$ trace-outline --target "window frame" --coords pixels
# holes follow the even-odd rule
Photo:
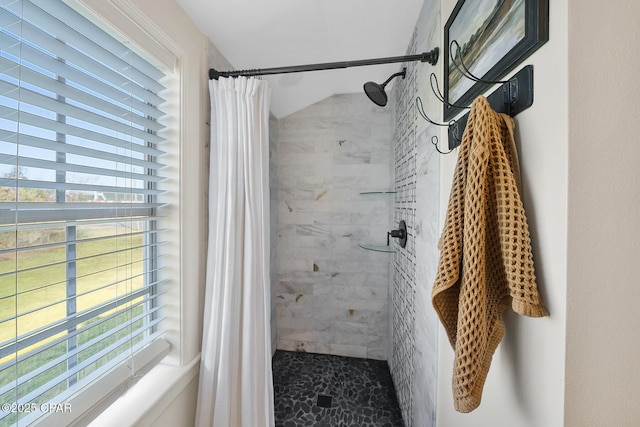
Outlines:
[[[166,138],[174,144],[173,161],[169,166],[178,177],[169,192],[173,202],[164,209],[160,226],[169,226],[172,244],[168,254],[171,260],[164,272],[175,285],[173,292],[165,297],[172,327],[165,339],[171,346],[167,356],[141,382],[155,385],[145,397],[145,402],[127,402],[127,398],[119,398],[119,402],[134,410],[124,415],[128,421],[145,416],[149,407],[164,407],[159,405],[168,394],[172,384],[182,384],[193,379],[197,372],[201,336],[202,298],[204,290],[205,240],[205,214],[204,191],[206,184],[207,103],[206,99],[207,41],[186,16],[173,0],[148,1],[144,0],[63,0],[69,5],[94,15],[105,23],[111,31],[151,54],[169,67],[175,67],[174,110],[169,113]],[[122,384],[112,378],[105,378],[104,384],[94,384],[97,389],[106,384],[111,391],[107,396],[89,388],[74,400],[72,417],[69,413],[53,413],[46,421],[59,420],[67,424],[81,411],[83,420],[93,419],[122,392]],[[168,371],[172,382],[166,382]]]

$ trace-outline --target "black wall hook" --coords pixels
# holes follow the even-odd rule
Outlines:
[[[487,97],[489,104],[496,112],[508,114],[512,117],[532,106],[534,94],[533,81],[533,65],[527,65],[508,80],[494,82],[477,80],[487,84],[501,84],[498,88]],[[421,116],[428,122],[435,125],[448,127],[448,151],[441,151],[437,146],[437,137],[435,143],[438,153],[447,154],[461,144],[469,113],[445,123],[439,123],[429,118],[424,111],[421,98],[417,97],[416,106]],[[443,96],[438,87],[436,75],[432,73],[430,79],[432,91],[438,100],[446,105],[461,109],[469,109],[469,107],[450,104]],[[466,73],[462,74],[467,77]]]
[[[487,100],[494,111],[510,115],[512,117],[532,106],[534,94],[533,85],[533,65],[527,65],[493,92],[487,96]],[[458,128],[456,134],[452,133],[450,126],[449,130],[448,147],[451,150],[460,145],[468,117],[469,113],[455,120]]]
[[[454,138],[458,140],[458,144],[461,143],[462,138],[462,134],[459,126],[457,120],[451,120],[447,123],[439,123],[431,119],[425,112],[421,97],[417,95],[416,100],[416,107],[419,113],[425,121],[434,125],[448,128],[449,138]],[[451,153],[454,149],[449,149],[449,151],[444,151],[440,150],[439,145],[439,140],[438,136],[433,135],[431,138],[431,143],[440,154],[447,154]],[[434,75],[432,72],[432,78]],[[466,119],[465,122],[466,125]]]
[[[512,77],[507,80],[485,80],[474,75],[465,64],[460,53],[460,46],[457,40],[452,40],[449,49],[451,61],[463,77],[480,84],[493,85],[501,85],[486,98],[494,111],[507,114],[512,117],[529,108],[533,103],[533,65],[526,65]],[[453,119],[446,123],[439,123],[428,117],[424,111],[421,98],[417,96],[416,101],[418,111],[423,118],[431,124],[448,128],[448,151],[441,151],[438,147],[438,137],[432,137],[432,143],[440,154],[448,154],[461,144],[469,114],[468,112],[457,119]],[[457,105],[449,102],[440,90],[435,73],[431,73],[430,78],[431,89],[434,95],[444,106],[444,116],[448,116],[447,109],[459,110],[471,109],[466,105]],[[444,72],[448,73],[448,61],[444,62]]]

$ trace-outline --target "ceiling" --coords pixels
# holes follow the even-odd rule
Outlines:
[[[176,0],[200,29],[236,69],[264,68],[366,59],[405,55],[424,0],[292,0]],[[280,118],[334,94],[359,92],[366,81],[382,82],[399,69],[400,63],[334,70],[265,76],[272,88],[271,110],[276,117]]]

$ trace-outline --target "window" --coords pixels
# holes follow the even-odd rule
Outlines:
[[[134,366],[142,353],[147,361],[166,351],[166,345],[158,345],[163,317],[159,297],[163,288],[158,272],[162,267],[162,231],[158,226],[158,214],[163,202],[162,149],[162,109],[165,76],[161,70],[60,0],[0,0],[0,425],[28,425],[53,411],[69,410],[68,400],[114,370]]]

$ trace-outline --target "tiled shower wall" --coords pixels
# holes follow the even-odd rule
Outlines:
[[[300,111],[278,120],[277,175],[277,291],[276,298],[277,348],[376,359],[387,359],[388,335],[388,285],[390,254],[361,249],[358,244],[386,245],[386,234],[389,229],[393,196],[386,194],[365,195],[360,193],[389,190],[392,186],[391,161],[392,146],[391,108],[378,108],[362,93],[332,96]]]
[[[415,257],[416,235],[415,231],[416,179],[416,132],[415,125],[416,117],[415,110],[410,103],[415,91],[415,63],[407,63],[407,75],[404,80],[396,82],[395,93],[394,161],[396,194],[393,210],[393,223],[397,224],[402,220],[406,221],[408,237],[406,248],[396,247],[397,251],[394,255],[391,270],[391,337],[392,341],[390,365],[404,421],[409,419],[413,408],[412,387],[415,373],[414,360],[415,336],[414,332],[415,320]],[[415,45],[409,51],[415,52]]]
[[[276,246],[277,240],[277,226],[278,222],[277,209],[277,161],[278,121],[275,116],[270,115],[269,120],[269,177],[270,199],[270,279],[271,288],[270,290],[271,300],[271,339],[272,353],[275,353],[276,349],[277,324],[276,315],[277,269],[277,250]]]
[[[430,296],[438,259],[437,243],[439,236],[438,224],[439,178],[439,155],[431,144],[432,136],[439,136],[440,130],[435,126],[427,124],[419,115],[416,108],[416,97],[420,97],[429,116],[437,119],[442,106],[435,99],[428,85],[430,72],[437,72],[442,65],[442,57],[436,67],[423,63],[407,63],[407,78],[396,81],[395,94],[394,150],[395,186],[397,192],[393,208],[393,224],[403,220],[407,223],[409,238],[406,248],[397,250],[393,257],[391,268],[391,329],[392,353],[388,359],[405,425],[410,426],[428,427],[435,426],[436,416],[437,346],[438,324],[437,317],[432,307]],[[409,54],[425,52],[439,45],[439,0],[426,0],[410,45],[408,49]]]

